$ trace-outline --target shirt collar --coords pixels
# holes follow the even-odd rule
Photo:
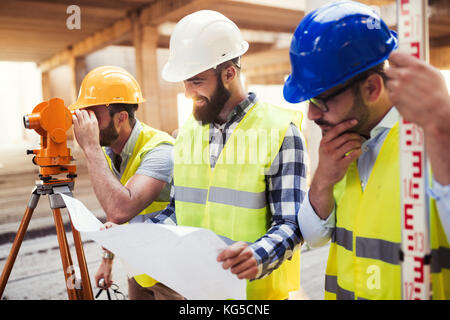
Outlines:
[[[386,129],[391,129],[399,119],[399,113],[395,107],[392,107],[379,123],[371,130],[370,135],[370,139],[372,139],[378,135],[383,131]]]
[[[389,131],[395,124],[399,119],[399,114],[396,108],[392,107],[379,123],[370,131],[370,138],[364,141],[362,145],[362,150],[366,151],[376,146],[383,141]]]
[[[215,123],[213,123],[214,127],[218,128],[223,127],[226,125],[224,124],[231,122],[236,120],[234,119],[241,119],[257,101],[256,94],[252,92],[249,92],[246,98],[237,105],[229,114],[225,123],[221,124]]]
[[[228,122],[232,120],[234,116],[238,115],[240,116],[246,114],[251,107],[256,103],[256,94],[252,92],[249,92],[247,97],[234,108],[232,112],[228,115],[227,119],[227,123]]]

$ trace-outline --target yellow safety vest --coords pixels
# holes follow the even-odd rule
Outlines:
[[[129,179],[133,176],[139,167],[143,156],[148,152],[163,143],[174,144],[174,139],[169,134],[150,127],[141,122],[142,129],[135,144],[132,155],[128,160],[126,167],[120,181],[122,185],[125,185]],[[168,204],[168,201],[153,201],[149,206],[139,213],[139,215],[147,215],[165,209]],[[143,287],[150,287],[156,284],[156,280],[145,274],[134,276],[134,278],[139,285]],[[105,153],[105,156],[112,171],[112,165],[111,160]]]
[[[207,228],[234,241],[254,242],[265,234],[270,227],[271,213],[266,198],[265,169],[270,167],[281,146],[286,132],[291,122],[295,123],[300,129],[301,113],[258,102],[251,108],[233,131],[218,158],[214,170],[210,166],[209,137],[209,125],[202,125],[191,116],[178,135],[174,150],[174,180],[176,213],[178,225]],[[247,282],[247,299],[287,299],[289,291],[298,290],[300,281],[300,251],[296,251],[291,260],[286,260],[279,268],[263,279]]]
[[[401,269],[399,252],[401,243],[400,186],[399,165],[399,132],[397,123],[389,132],[377,158],[364,192],[362,191],[356,161],[351,164],[345,176],[334,188],[334,196],[336,203],[336,227],[331,241],[325,281],[325,299],[402,299]],[[450,299],[450,248],[440,223],[434,201],[431,202],[430,227],[432,256],[431,263],[433,299]]]

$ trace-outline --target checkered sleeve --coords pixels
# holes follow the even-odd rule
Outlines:
[[[304,139],[299,130],[293,123],[287,131],[279,152],[274,160],[268,173],[266,173],[267,195],[272,215],[270,228],[265,235],[252,244],[250,246],[257,260],[259,269],[257,279],[265,277],[280,266],[285,260],[291,258],[295,250],[299,248],[303,240],[301,234],[297,221],[297,214],[301,204],[306,194],[306,159]]]
[[[166,208],[159,213],[155,216],[151,218],[149,218],[144,222],[149,223],[157,223],[175,225],[177,224],[175,210],[175,189],[172,182],[172,185],[170,195],[170,201]]]

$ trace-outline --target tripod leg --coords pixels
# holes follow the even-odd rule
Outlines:
[[[20,249],[24,237],[29,224],[30,220],[39,200],[40,195],[33,192],[29,201],[28,205],[23,217],[17,233],[7,260],[0,278],[0,299],[2,296],[5,288],[18,253]]]
[[[68,295],[69,300],[75,300],[79,298],[77,292],[76,287],[75,274],[68,244],[61,215],[61,212],[59,208],[52,209],[54,218],[59,246],[60,252],[64,273]]]
[[[72,221],[71,224],[72,230],[76,252],[79,266],[81,275],[82,287],[82,298],[88,300],[94,300],[93,296],[91,284],[90,280],[86,261],[83,248],[81,239],[80,234],[73,226]]]

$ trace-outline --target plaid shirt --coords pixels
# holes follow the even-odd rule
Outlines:
[[[266,175],[267,198],[272,215],[270,227],[266,234],[250,245],[258,264],[258,271],[257,278],[261,278],[267,275],[280,266],[282,262],[291,257],[295,249],[299,247],[302,241],[300,230],[297,221],[297,214],[306,193],[306,167],[304,149],[304,140],[298,128],[292,122],[287,131],[279,152],[272,164],[271,168]],[[248,98],[241,102],[230,114],[225,124],[210,124],[210,150],[211,168],[215,166],[216,161],[226,142],[240,121],[248,111],[257,101],[255,93],[249,93]],[[176,224],[174,190],[172,186],[170,203],[166,209],[147,222]]]

